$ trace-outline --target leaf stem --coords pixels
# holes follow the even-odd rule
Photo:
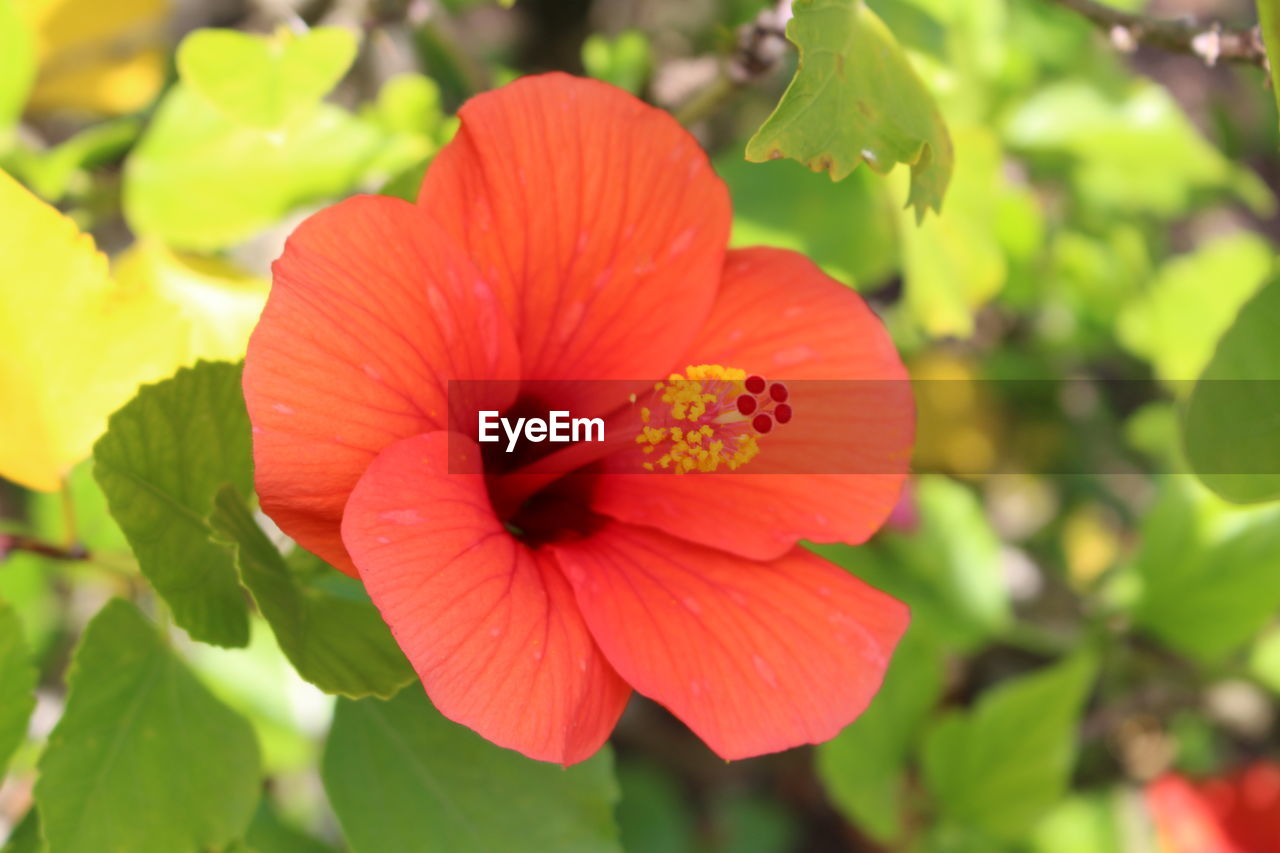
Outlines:
[[[1210,67],[1222,62],[1251,65],[1267,69],[1269,65],[1265,46],[1258,26],[1240,30],[1228,28],[1217,22],[1205,22],[1189,17],[1174,19],[1162,19],[1121,11],[1093,0],[1045,0],[1080,15],[1107,32],[1113,44],[1120,50],[1129,52],[1141,45],[1147,45],[1168,51],[1197,57]]]
[[[0,560],[8,553],[15,551],[24,551],[36,554],[50,559],[69,561],[81,561],[91,559],[91,554],[80,544],[71,544],[64,547],[45,542],[36,538],[20,534],[0,534]]]

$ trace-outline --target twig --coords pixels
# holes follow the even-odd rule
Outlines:
[[[1265,69],[1269,68],[1265,45],[1259,28],[1233,29],[1225,27],[1219,22],[1203,22],[1192,18],[1162,19],[1124,12],[1092,0],[1046,0],[1084,17],[1106,32],[1117,49],[1128,52],[1140,45],[1147,45],[1168,51],[1196,56],[1210,67],[1222,62],[1257,66]]]
[[[36,538],[19,534],[0,534],[0,561],[8,554],[15,551],[24,551],[40,555],[50,559],[70,561],[89,560],[91,555],[83,546],[75,544],[64,547],[45,542]]]
[[[775,69],[788,49],[785,27],[790,15],[790,0],[781,1],[761,11],[755,20],[739,29],[735,49],[725,62],[719,75],[706,87],[692,96],[675,114],[681,124],[688,126],[714,113],[741,88],[767,75]]]

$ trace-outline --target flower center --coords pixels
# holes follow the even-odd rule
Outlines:
[[[744,370],[716,365],[690,365],[681,373],[674,373],[654,386],[654,408],[642,407],[640,416],[643,426],[635,438],[645,455],[652,458],[642,464],[649,471],[665,470],[680,474],[692,472],[716,472],[722,465],[732,472],[746,464],[760,452],[758,437],[792,420],[788,388],[781,382],[769,382],[760,375],[747,375]]]

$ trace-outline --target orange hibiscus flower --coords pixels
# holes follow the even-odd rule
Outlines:
[[[796,253],[771,249],[727,250],[730,199],[694,139],[663,113],[606,84],[554,74],[527,78],[465,104],[459,133],[431,164],[416,206],[390,197],[355,197],[313,216],[296,230],[274,268],[274,285],[245,362],[244,388],[253,425],[257,487],[264,510],[296,541],[363,582],[440,712],[493,741],[537,759],[573,764],[593,754],[607,738],[633,689],[663,704],[724,758],[739,758],[829,739],[867,707],[908,620],[906,607],[797,545],[799,540],[862,542],[886,519],[901,488],[914,429],[910,402],[854,407],[851,422],[824,426],[797,388],[807,380],[884,380],[902,392],[906,374],[883,326],[860,298]],[[636,408],[626,391],[666,378],[700,392],[696,405],[650,414],[623,451],[609,442],[515,467],[473,443],[476,411],[523,412],[556,408],[589,415]],[[815,423],[884,463],[833,474],[799,471],[790,461],[822,441]],[[609,455],[640,454],[652,468],[611,466]]]

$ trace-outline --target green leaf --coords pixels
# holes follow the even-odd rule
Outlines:
[[[0,130],[4,130],[18,119],[26,102],[36,74],[36,58],[33,34],[27,23],[19,12],[16,0],[0,0]]]
[[[1259,21],[1259,26],[1270,62],[1272,89],[1280,107],[1280,63],[1274,59],[1280,55],[1280,0],[1257,0],[1257,9]]]
[[[883,174],[899,163],[911,165],[912,180],[908,203],[921,219],[927,207],[939,211],[953,166],[952,145],[938,108],[887,27],[861,0],[795,0],[786,35],[800,50],[798,70],[776,109],[747,144],[746,157],[754,163],[785,156],[798,160],[816,171],[829,171],[833,180],[841,180],[862,162]]]
[[[1126,213],[1143,212],[1170,218],[1186,212],[1204,193],[1234,193],[1259,213],[1265,215],[1275,207],[1275,197],[1257,175],[1230,160],[1204,139],[1167,90],[1152,82],[1136,82],[1119,98],[1110,98],[1095,84],[1077,79],[1043,88],[1016,110],[1005,127],[1006,144],[1057,174],[1066,158],[1073,189],[1087,206],[1109,212]]]
[[[261,129],[273,129],[281,127],[320,101],[343,77],[356,57],[357,41],[353,33],[339,27],[319,27],[297,36],[285,29],[270,38],[227,29],[200,29],[187,36],[177,48],[176,65],[185,84],[208,100],[232,121]]]
[[[1164,644],[1198,661],[1217,662],[1238,649],[1271,620],[1280,601],[1280,508],[1274,507],[1246,512],[1237,511],[1215,519],[1206,515],[1206,508],[1185,485],[1172,476],[1142,526],[1142,549],[1135,558],[1135,569],[1142,582],[1142,596],[1134,613],[1137,624],[1159,637]]]
[[[110,418],[108,430],[94,447],[95,475],[107,498],[110,509],[133,548],[143,573],[170,606],[176,622],[194,638],[219,645],[240,647],[248,643],[248,611],[229,551],[211,540],[205,519],[212,508],[214,495],[222,484],[231,483],[245,497],[252,493],[251,433],[240,385],[240,366],[228,363],[200,362],[195,368],[184,368],[169,380],[143,388],[136,398]]]
[[[536,762],[492,744],[435,712],[420,687],[403,689],[393,700],[339,700],[322,767],[324,786],[353,853],[433,849],[458,853],[518,850],[522,853],[571,853],[620,852],[612,811],[619,795],[608,750],[569,769]]]
[[[1076,755],[1076,728],[1097,667],[1089,656],[1079,655],[1065,662],[999,686],[985,693],[974,709],[947,715],[929,733],[924,741],[923,764],[925,779],[945,819],[997,839],[1019,840],[1066,791]]]
[[[1274,277],[1245,305],[1218,344],[1217,350],[1194,388],[1181,418],[1189,464],[1207,486],[1227,500],[1248,503],[1280,499],[1280,337],[1280,277]],[[1226,281],[1213,281],[1216,287],[1228,286]]]
[[[931,336],[969,337],[973,332],[975,311],[996,295],[1007,281],[1007,263],[995,227],[1000,199],[1008,194],[1003,177],[1003,153],[996,137],[983,127],[973,126],[956,129],[955,144],[958,157],[945,211],[935,218],[921,222],[914,230],[907,221],[901,226],[906,305],[921,328]]]
[[[871,838],[886,844],[901,838],[904,828],[903,812],[907,761],[918,732],[936,702],[943,687],[943,660],[937,649],[913,626],[896,650],[884,683],[867,710],[837,737],[817,748],[817,772],[833,804]]]
[[[1069,796],[1056,805],[1036,826],[1030,838],[1032,853],[1124,853],[1125,848],[1118,819],[1126,807],[1138,813],[1124,816],[1136,820],[1149,820],[1148,816],[1133,805],[1133,799],[1118,791],[1114,793],[1077,794]]]
[[[258,853],[335,853],[333,848],[303,833],[284,821],[277,813],[269,798],[264,795],[249,827],[244,843]]]
[[[1199,376],[1212,357],[1215,344],[1226,331],[1242,305],[1263,286],[1274,269],[1274,252],[1267,240],[1255,234],[1243,231],[1206,241],[1192,253],[1167,260],[1146,289],[1123,308],[1117,323],[1117,335],[1129,350],[1150,360],[1161,378],[1173,382],[1189,382]],[[1246,373],[1234,378],[1250,378]]]
[[[688,799],[680,790],[680,780],[657,765],[641,758],[620,761],[617,770],[617,779],[622,794],[617,809],[617,817],[623,849],[628,853],[695,853],[695,820]]]
[[[605,81],[634,94],[639,94],[644,87],[652,66],[652,59],[649,41],[645,34],[637,30],[625,30],[612,39],[602,34],[594,33],[587,37],[583,43],[581,55],[584,68],[589,76]]]
[[[899,269],[899,240],[896,205],[885,182],[860,169],[839,183],[812,178],[793,162],[781,161],[752,165],[731,152],[715,160],[715,170],[731,190],[734,214],[731,244],[736,247],[764,245],[800,251],[832,276],[865,291],[887,282]]]
[[[284,129],[273,133],[235,124],[200,97],[179,84],[166,94],[141,141],[127,160],[124,183],[124,213],[134,233],[160,238],[172,247],[201,251],[223,248],[253,236],[302,205],[350,191],[379,152],[385,137],[379,129],[332,105],[320,104],[300,115]]]
[[[44,847],[40,834],[40,824],[38,811],[33,805],[14,828],[4,846],[0,849],[0,853],[43,853]]]
[[[28,721],[35,706],[35,690],[38,674],[30,655],[17,614],[8,604],[0,600],[0,780],[4,777],[5,769],[14,752],[22,742],[26,733]]]
[[[15,150],[5,165],[39,196],[51,202],[60,201],[73,189],[87,192],[90,186],[87,170],[116,160],[122,156],[139,136],[144,123],[136,116],[127,116],[90,125],[65,141],[48,150],[38,150],[22,147]]]
[[[920,528],[907,535],[886,531],[873,546],[823,545],[809,546],[816,552],[853,572],[869,584],[911,604],[913,626],[939,642],[960,649],[969,649],[1003,629],[1010,619],[1008,593],[1001,575],[1000,543],[971,489],[944,477],[921,477],[916,480],[916,496],[921,518]]]
[[[216,540],[229,545],[235,554],[240,577],[272,629],[281,648],[302,677],[324,691],[357,698],[373,695],[388,698],[415,679],[414,673],[377,610],[370,602],[349,600],[298,583],[274,545],[257,524],[239,492],[226,485],[217,494],[209,521]]]
[[[107,850],[143,853],[194,853],[219,848],[243,835],[258,801],[260,780],[258,750],[249,724],[211,696],[170,650],[155,629],[133,606],[118,598],[108,603],[86,628],[69,672],[66,708],[40,760],[35,796],[49,853],[100,853]]]
[[[1249,656],[1249,671],[1256,679],[1275,694],[1280,694],[1280,625],[1270,629],[1263,634],[1254,645]]]

